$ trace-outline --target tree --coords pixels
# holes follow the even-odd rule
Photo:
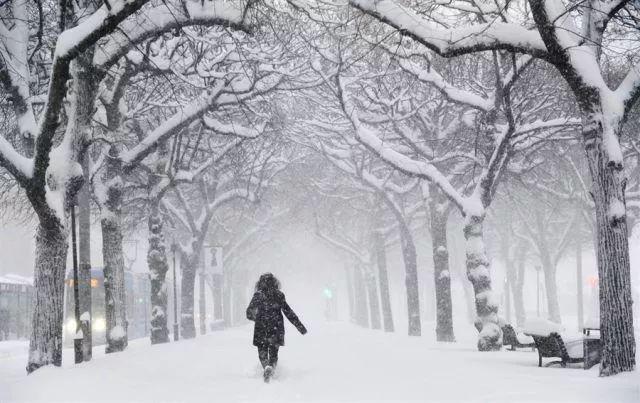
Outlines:
[[[269,168],[268,163],[270,159],[268,153],[253,155],[240,148],[229,154],[237,154],[228,158],[233,164],[216,164],[208,174],[203,175],[197,182],[197,186],[187,194],[179,187],[174,187],[174,201],[163,200],[162,205],[187,233],[187,242],[176,242],[181,255],[180,263],[182,276],[181,289],[181,330],[184,338],[195,338],[194,305],[194,299],[195,277],[199,270],[205,241],[209,232],[210,225],[219,208],[237,201],[257,202],[257,191],[267,185],[265,177]],[[252,157],[255,161],[251,162]]]
[[[150,164],[163,162],[177,181],[193,179],[176,175],[179,170],[189,171],[195,155],[205,148],[211,133],[230,134],[246,138],[255,137],[262,128],[245,127],[240,122],[252,113],[235,109],[241,104],[274,90],[283,84],[283,76],[292,70],[266,68],[259,62],[279,55],[274,51],[269,57],[266,53],[274,48],[260,49],[255,42],[238,33],[233,41],[232,34],[223,29],[209,29],[202,32],[195,31],[188,37],[154,37],[147,42],[147,53],[137,57],[128,55],[106,80],[101,93],[99,114],[106,138],[113,142],[95,163],[94,190],[102,214],[103,252],[108,281],[106,296],[109,300],[107,317],[115,318],[107,324],[107,334],[118,324],[122,342],[109,344],[108,351],[119,351],[126,346],[126,334],[121,331],[125,319],[121,223],[122,219],[123,187],[127,177],[135,176],[137,169],[144,168],[143,163],[159,146],[164,147],[163,156]],[[150,205],[155,206],[174,182],[161,180],[157,175],[150,175],[147,179],[151,188]],[[165,299],[154,293],[152,299],[159,303],[154,310],[158,315],[158,333],[151,332],[154,342],[166,341],[166,322],[159,319],[166,310]],[[166,257],[163,252],[150,254],[152,266],[164,273]],[[157,234],[153,243],[158,251],[163,250]],[[166,141],[177,136],[169,154]],[[139,91],[124,92],[128,83]],[[152,233],[162,229],[156,224],[152,224]],[[145,167],[147,173],[163,168]],[[158,292],[163,289],[161,283],[152,289]],[[146,86],[136,86],[136,80],[142,81]],[[158,274],[154,279],[163,279],[164,275]],[[241,116],[235,127],[233,120]]]
[[[548,137],[565,128],[570,122],[566,118],[547,113],[542,118],[538,117],[538,108],[529,111],[515,100],[525,96],[522,87],[515,86],[516,80],[530,64],[530,58],[493,54],[491,58],[478,64],[472,74],[487,81],[476,87],[460,88],[447,81],[437,70],[426,54],[418,52],[428,62],[426,71],[409,61],[399,61],[401,68],[445,95],[448,101],[459,107],[459,117],[448,131],[428,130],[438,126],[428,125],[426,133],[438,143],[453,144],[450,148],[441,149],[425,144],[423,133],[411,118],[420,115],[403,105],[418,109],[427,108],[428,103],[403,102],[407,94],[384,101],[403,113],[395,115],[387,114],[377,119],[371,119],[366,109],[369,103],[361,89],[364,83],[355,63],[349,63],[349,69],[343,68],[333,81],[327,78],[339,102],[344,116],[352,128],[355,139],[395,169],[407,175],[424,179],[436,185],[465,218],[464,232],[467,243],[467,275],[474,287],[477,315],[476,326],[480,332],[478,346],[479,350],[492,350],[500,347],[502,338],[501,331],[497,323],[497,304],[491,290],[490,267],[483,240],[483,227],[486,210],[491,203],[499,182],[512,156],[516,151]],[[465,174],[447,178],[446,171],[455,166],[453,161],[459,161],[456,171],[466,168]],[[458,142],[452,141],[461,132],[478,139],[477,141]],[[345,65],[351,59],[333,55],[339,67]],[[489,77],[493,79],[493,89],[488,95],[479,89],[491,84]],[[474,147],[482,147],[483,159],[476,157]],[[502,63],[503,59],[512,60],[511,64]],[[393,130],[389,130],[388,123],[393,124]]]
[[[380,171],[372,163],[370,153],[364,149],[364,153],[355,153],[352,144],[346,143],[341,144],[335,141],[331,143],[325,138],[321,146],[325,156],[335,167],[358,181],[376,196],[387,208],[395,219],[399,233],[401,247],[405,268],[406,275],[405,279],[407,303],[408,325],[408,335],[413,336],[420,336],[421,330],[417,259],[417,255],[409,220],[399,199],[404,194],[408,193],[418,185],[415,179],[399,185],[393,182],[393,171],[389,173],[382,172],[373,174],[375,170]],[[375,212],[379,209],[369,209]]]
[[[505,50],[524,53],[543,60],[554,66],[574,94],[582,115],[582,137],[592,181],[592,196],[595,202],[601,313],[601,331],[604,348],[600,369],[601,376],[613,375],[623,371],[632,371],[635,367],[635,353],[625,199],[625,184],[620,136],[623,125],[632,107],[640,95],[640,76],[637,61],[627,63],[627,73],[621,81],[609,83],[603,73],[603,55],[607,53],[607,45],[617,37],[634,35],[627,22],[636,21],[639,10],[637,4],[627,0],[593,1],[567,3],[549,0],[529,0],[525,8],[508,3],[471,3],[456,1],[441,6],[457,12],[459,21],[465,21],[463,26],[443,28],[429,21],[412,8],[402,6],[392,0],[350,0],[350,4],[376,19],[410,37],[442,56],[450,57],[490,50]],[[431,12],[431,18],[437,20],[445,16]],[[432,9],[438,9],[437,2],[432,2]]]

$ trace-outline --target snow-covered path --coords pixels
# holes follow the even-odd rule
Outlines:
[[[97,347],[94,361],[75,367],[69,350],[62,369],[44,368],[29,376],[24,373],[25,358],[22,352],[0,356],[0,402],[173,402],[383,402],[419,401],[474,402],[639,402],[640,398],[637,373],[602,379],[598,378],[596,368],[586,371],[580,368],[537,368],[537,354],[528,351],[483,353],[476,352],[471,339],[448,345],[430,342],[428,337],[412,338],[399,334],[388,334],[361,329],[342,323],[333,323],[314,328],[304,338],[289,327],[287,334],[287,346],[281,349],[281,358],[277,376],[271,384],[263,384],[254,348],[250,346],[251,327],[247,326],[165,345],[150,346],[147,340],[135,340],[125,353],[104,356]]]

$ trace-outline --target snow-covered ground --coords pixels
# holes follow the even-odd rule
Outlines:
[[[289,327],[287,334],[287,345],[281,349],[281,358],[276,377],[271,384],[263,384],[255,350],[250,344],[251,328],[247,326],[213,333],[196,339],[150,347],[148,340],[134,340],[127,352],[105,356],[98,347],[93,362],[80,365],[73,365],[71,351],[66,351],[64,368],[44,368],[29,376],[25,375],[26,343],[13,343],[0,358],[0,402],[151,402],[155,403],[202,402],[397,402],[415,401],[478,402],[640,402],[640,390],[638,372],[600,379],[596,368],[586,371],[578,366],[570,368],[537,368],[537,354],[530,351],[481,353],[476,351],[471,333],[455,344],[434,343],[430,334],[417,338],[362,329],[341,322],[312,325],[309,335],[302,337]]]

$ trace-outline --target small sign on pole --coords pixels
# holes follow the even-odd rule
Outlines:
[[[223,270],[223,264],[222,247],[218,246],[209,246],[205,248],[204,255],[204,269],[206,273],[213,274],[222,274]]]

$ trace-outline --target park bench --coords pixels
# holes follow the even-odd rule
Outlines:
[[[582,352],[579,357],[574,354],[573,358],[568,352],[565,343],[560,335],[556,332],[552,332],[547,336],[531,334],[530,335],[534,340],[536,348],[538,352],[539,360],[539,367],[542,367],[542,358],[560,358],[560,361],[553,361],[546,364],[545,368],[555,364],[559,364],[564,368],[569,363],[579,363],[584,362],[584,357]],[[581,339],[580,341],[581,345],[583,342]],[[578,346],[575,343],[574,346]]]
[[[509,324],[505,324],[502,328],[503,336],[503,345],[509,345],[511,346],[509,350],[514,351],[518,348],[530,348],[535,349],[535,343],[533,339],[529,336],[522,334],[519,336],[516,332],[514,328]]]

